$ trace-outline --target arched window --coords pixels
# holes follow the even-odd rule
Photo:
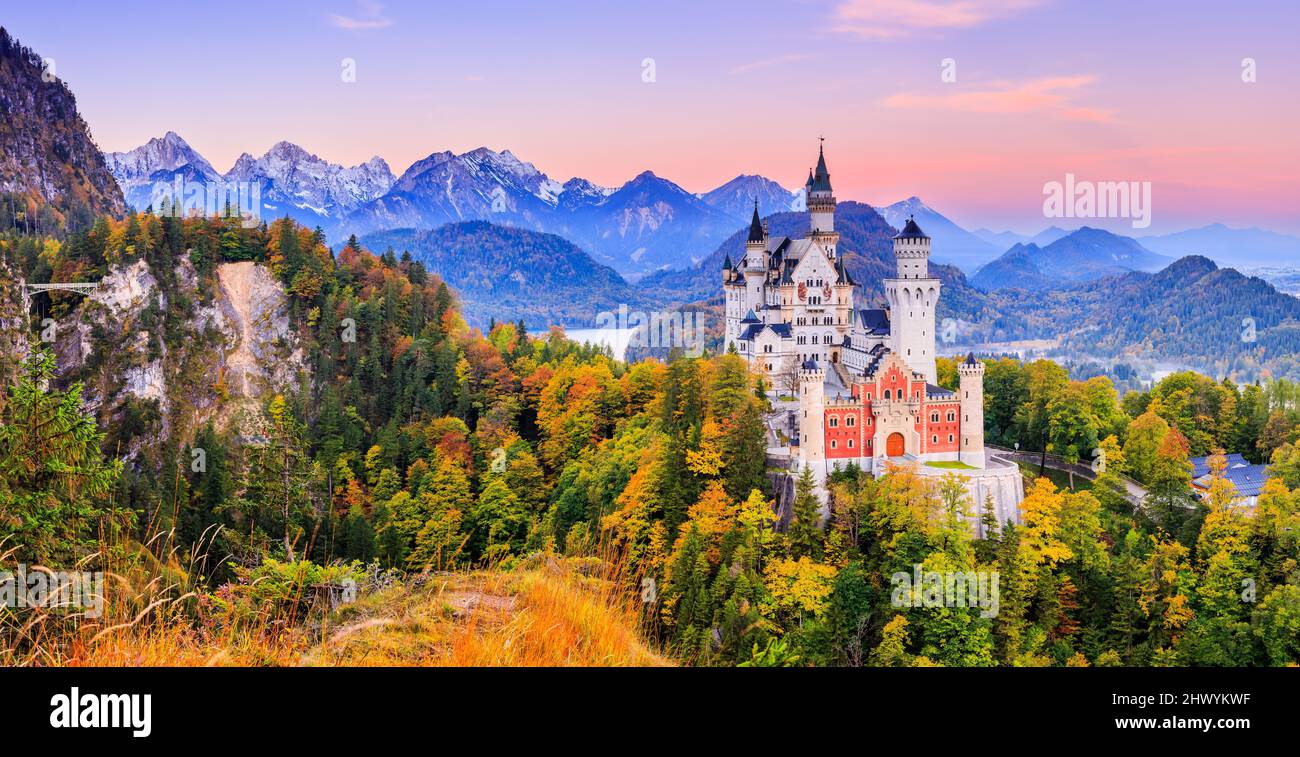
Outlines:
[[[855,416],[848,416],[846,419],[846,425],[851,427],[855,426]]]
[[[891,390],[889,389],[885,389],[884,392],[884,399],[887,400],[891,399]]]
[[[836,416],[831,416],[829,419],[829,426],[833,428],[838,427],[838,420]]]

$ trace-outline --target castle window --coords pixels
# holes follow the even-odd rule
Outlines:
[[[832,450],[837,448],[837,443],[835,440],[831,440],[831,446]]]
[[[829,419],[829,426],[833,428],[838,427],[838,420],[836,416],[831,416]]]
[[[953,422],[955,419],[955,413],[951,412],[947,413],[947,418],[948,422]]]
[[[848,448],[850,448],[850,449],[854,447],[854,440],[850,438],[847,443]]]
[[[932,438],[932,443],[938,444],[939,439],[940,438],[936,435],[935,434]]]
[[[930,419],[932,423],[937,423],[939,420],[939,414],[937,413],[932,413]]]
[[[846,418],[846,425],[850,427],[855,426],[855,419],[852,415]]]
[[[887,400],[891,399],[891,390],[887,389],[885,390],[884,391],[884,399]]]
[[[954,441],[954,435],[950,434],[948,436],[948,442],[951,443]]]

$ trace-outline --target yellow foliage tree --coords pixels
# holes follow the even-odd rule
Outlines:
[[[818,563],[805,556],[796,560],[787,558],[775,560],[768,564],[765,571],[765,582],[770,594],[760,606],[761,613],[770,618],[786,615],[796,617],[801,626],[804,615],[809,614],[819,616],[825,611],[837,571],[834,567]]]

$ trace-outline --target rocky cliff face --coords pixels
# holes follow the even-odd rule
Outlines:
[[[1,255],[0,258],[0,386],[10,386],[22,362],[27,356],[29,351],[27,319],[23,310],[21,295],[23,284],[22,276],[13,269]],[[5,401],[5,393],[0,392],[0,408]]]
[[[75,97],[34,52],[20,45],[0,27],[0,193],[8,194],[6,208],[0,215],[8,222],[18,216],[21,225],[42,231],[55,231],[60,223],[87,227],[97,214],[124,215],[124,198],[76,107]]]
[[[299,372],[305,370],[303,356],[290,327],[287,298],[283,287],[264,266],[251,262],[236,262],[219,265],[220,295],[212,308],[201,314],[223,334],[221,374],[226,396],[237,400],[236,405],[242,409],[255,409],[259,398],[285,389],[294,383]],[[219,415],[221,428],[233,420],[235,413],[227,411]]]
[[[202,280],[188,259],[183,259],[171,270],[162,272],[141,259],[112,265],[93,293],[55,324],[53,344],[61,382],[83,381],[86,406],[98,416],[102,427],[132,427],[133,431],[146,430],[121,455],[131,459],[146,447],[186,444],[200,426],[212,419],[220,430],[253,422],[264,398],[297,385],[306,367],[289,320],[285,290],[264,266],[248,261],[218,265],[215,277]]]

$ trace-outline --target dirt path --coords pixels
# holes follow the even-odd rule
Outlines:
[[[250,261],[221,264],[218,270],[220,284],[231,307],[230,311],[239,337],[236,347],[226,358],[226,373],[228,384],[238,388],[238,393],[244,397],[254,396],[249,376],[257,371],[256,361],[250,349],[254,338],[253,325],[252,278],[256,264]]]

